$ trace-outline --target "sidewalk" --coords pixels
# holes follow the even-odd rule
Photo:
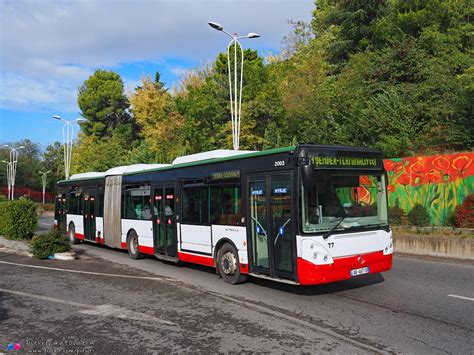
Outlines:
[[[27,241],[14,240],[10,240],[2,236],[0,236],[0,252],[32,257],[31,248]]]

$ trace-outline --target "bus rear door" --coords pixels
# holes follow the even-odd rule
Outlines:
[[[84,199],[84,210],[83,214],[84,220],[84,235],[86,240],[96,241],[96,224],[95,220],[96,216],[95,209],[95,197],[92,193],[90,194],[85,194]]]
[[[153,217],[155,252],[158,255],[175,258],[177,255],[176,221],[175,204],[175,188],[172,186],[162,186],[154,186],[154,194]]]

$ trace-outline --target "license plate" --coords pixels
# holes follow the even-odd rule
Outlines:
[[[369,273],[369,267],[364,267],[362,268],[354,269],[350,271],[351,276],[356,276]]]

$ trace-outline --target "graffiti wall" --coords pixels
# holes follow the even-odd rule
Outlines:
[[[474,153],[469,152],[446,155],[424,156],[409,158],[398,158],[385,160],[384,164],[389,176],[389,208],[397,204],[408,213],[415,204],[421,204],[427,208],[435,225],[444,225],[454,212],[455,207],[464,201],[465,196],[474,192]]]

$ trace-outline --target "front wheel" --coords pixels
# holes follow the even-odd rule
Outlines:
[[[127,248],[130,258],[134,259],[138,259],[142,258],[143,255],[138,251],[138,236],[135,231],[131,231],[128,236],[127,241]]]
[[[69,240],[70,244],[78,244],[78,239],[76,237],[74,224],[71,223],[69,226],[68,231]]]
[[[240,264],[237,250],[230,244],[226,242],[219,250],[217,256],[217,265],[220,275],[225,282],[232,284],[237,284],[245,282],[247,279],[247,275],[241,274],[240,269]]]

